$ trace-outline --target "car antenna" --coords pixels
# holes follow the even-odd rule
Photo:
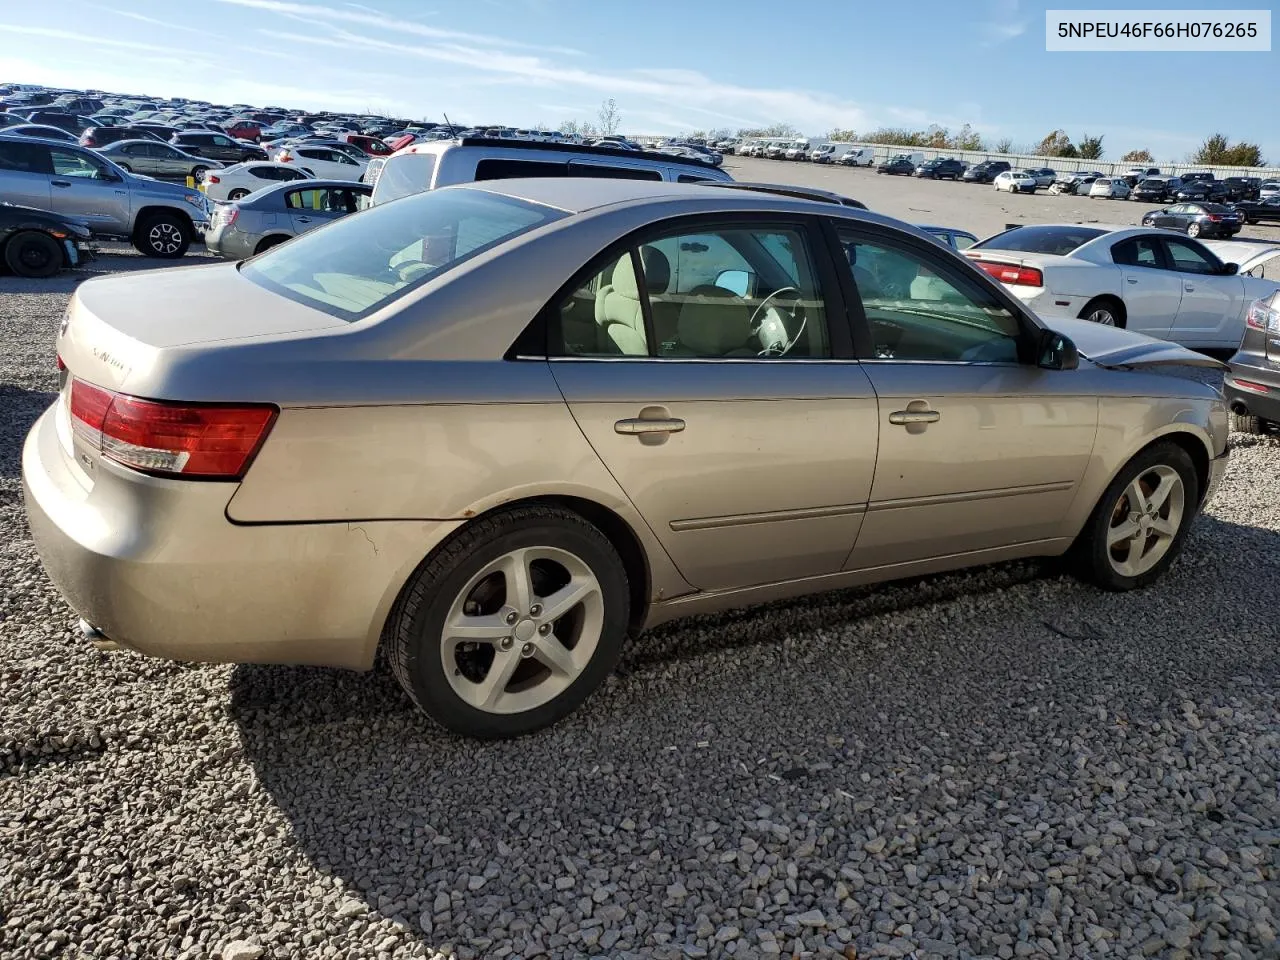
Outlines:
[[[454,137],[454,127],[453,125],[447,116],[447,113],[441,112],[449,129],[449,133],[450,137]]]

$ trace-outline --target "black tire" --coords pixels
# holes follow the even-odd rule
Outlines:
[[[1254,435],[1260,435],[1268,432],[1268,422],[1254,415],[1231,412],[1229,416],[1229,424],[1231,432]]]
[[[1190,455],[1176,443],[1162,440],[1138,453],[1117,475],[1104,492],[1070,551],[1070,559],[1076,576],[1106,590],[1125,591],[1145,587],[1159,578],[1178,556],[1199,506],[1200,480]],[[1117,570],[1112,561],[1112,548],[1108,547],[1108,531],[1129,506],[1125,490],[1135,479],[1146,476],[1156,467],[1171,468],[1179,475],[1183,489],[1183,503],[1180,521],[1170,543],[1154,565],[1136,576],[1127,576]]]
[[[228,195],[228,201],[236,201],[248,195],[249,191],[242,188],[238,188],[231,191]]]
[[[1106,311],[1113,319],[1113,323],[1107,325],[1114,326],[1119,329],[1125,329],[1127,320],[1122,302],[1113,297],[1105,295],[1095,298],[1087,303],[1078,314],[1078,319],[1087,319],[1105,323],[1105,321],[1095,319],[1094,314]]]
[[[65,261],[64,254],[57,240],[42,232],[32,230],[19,232],[11,237],[4,248],[4,257],[7,268],[15,275],[28,278],[47,278],[57,273],[63,266]]]
[[[176,214],[160,212],[150,215],[138,225],[134,238],[134,247],[146,256],[161,259],[178,259],[185,255],[191,243],[191,229],[189,224]]]
[[[191,169],[191,175],[194,181],[198,184],[202,182],[207,174],[209,169],[207,166],[201,165],[197,165]]]
[[[385,635],[388,656],[397,679],[418,708],[451,732],[483,739],[516,737],[547,727],[574,711],[604,682],[617,664],[628,629],[630,600],[627,573],[617,551],[601,531],[576,514],[561,508],[515,507],[480,519],[459,531],[437,549],[414,571],[389,616]],[[567,551],[584,562],[598,582],[603,600],[603,619],[597,646],[590,660],[569,686],[546,703],[518,713],[495,713],[473,706],[455,691],[440,651],[446,617],[464,589],[487,566],[511,551],[531,547]]]
[[[262,253],[274,247],[286,242],[291,238],[282,236],[271,236],[260,241],[255,248],[254,255]]]
[[[127,172],[132,172],[132,168],[129,164],[121,162],[117,164],[121,169]]]

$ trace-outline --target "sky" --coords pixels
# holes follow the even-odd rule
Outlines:
[[[1280,53],[1050,53],[1045,50],[1045,8],[1069,6],[1016,0],[785,0],[651,0],[638,4],[601,0],[206,0],[198,4],[156,0],[62,0],[56,6],[0,0],[0,81],[337,111],[376,111],[415,119],[555,128],[564,120],[595,121],[602,99],[615,98],[624,132],[640,135],[790,123],[811,136],[836,128],[865,131],[880,127],[973,126],[991,141],[1007,137],[1026,146],[1061,127],[1075,140],[1086,134],[1104,135],[1105,160],[1145,147],[1159,160],[1181,160],[1213,131],[1261,145],[1267,161],[1280,164]],[[1126,8],[1166,8],[1165,4],[1126,0]]]

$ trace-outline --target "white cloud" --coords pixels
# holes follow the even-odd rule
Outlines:
[[[207,37],[207,31],[183,24],[171,23],[152,17],[134,12],[115,8],[105,7],[102,9],[114,15],[132,19],[136,21],[175,30],[194,33]]]
[[[994,46],[1016,38],[1026,32],[1029,22],[1022,17],[1019,7],[1019,0],[990,0],[988,17],[979,23],[979,30],[984,46]]]
[[[318,20],[329,20],[385,29],[401,35],[410,34],[436,40],[461,42],[511,48],[540,49],[547,53],[580,55],[581,51],[563,47],[544,47],[498,37],[429,26],[413,21],[393,17],[377,12],[365,12],[372,8],[346,9],[279,0],[214,0],[214,2]]]

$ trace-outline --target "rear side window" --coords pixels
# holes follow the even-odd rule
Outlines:
[[[49,148],[38,144],[12,141],[0,142],[0,170],[46,174],[51,172],[49,153]]]
[[[653,168],[642,168],[570,162],[567,175],[575,177],[608,178],[615,178],[659,181],[663,179],[660,171]]]
[[[324,229],[310,232],[241,264],[242,276],[278,294],[351,323],[357,321],[470,258],[498,244],[566,216],[552,208],[478,190],[463,190],[421,193],[397,203],[372,207],[360,216],[341,219]]]
[[[493,158],[487,158],[479,161],[476,166],[475,181],[481,181],[503,179],[536,177],[562,177],[566,175],[567,165],[564,161],[558,162],[516,160]]]
[[[1114,262],[1121,265],[1137,266],[1156,268],[1161,266],[1158,238],[1150,236],[1138,236],[1116,244],[1112,249],[1112,258]]]

